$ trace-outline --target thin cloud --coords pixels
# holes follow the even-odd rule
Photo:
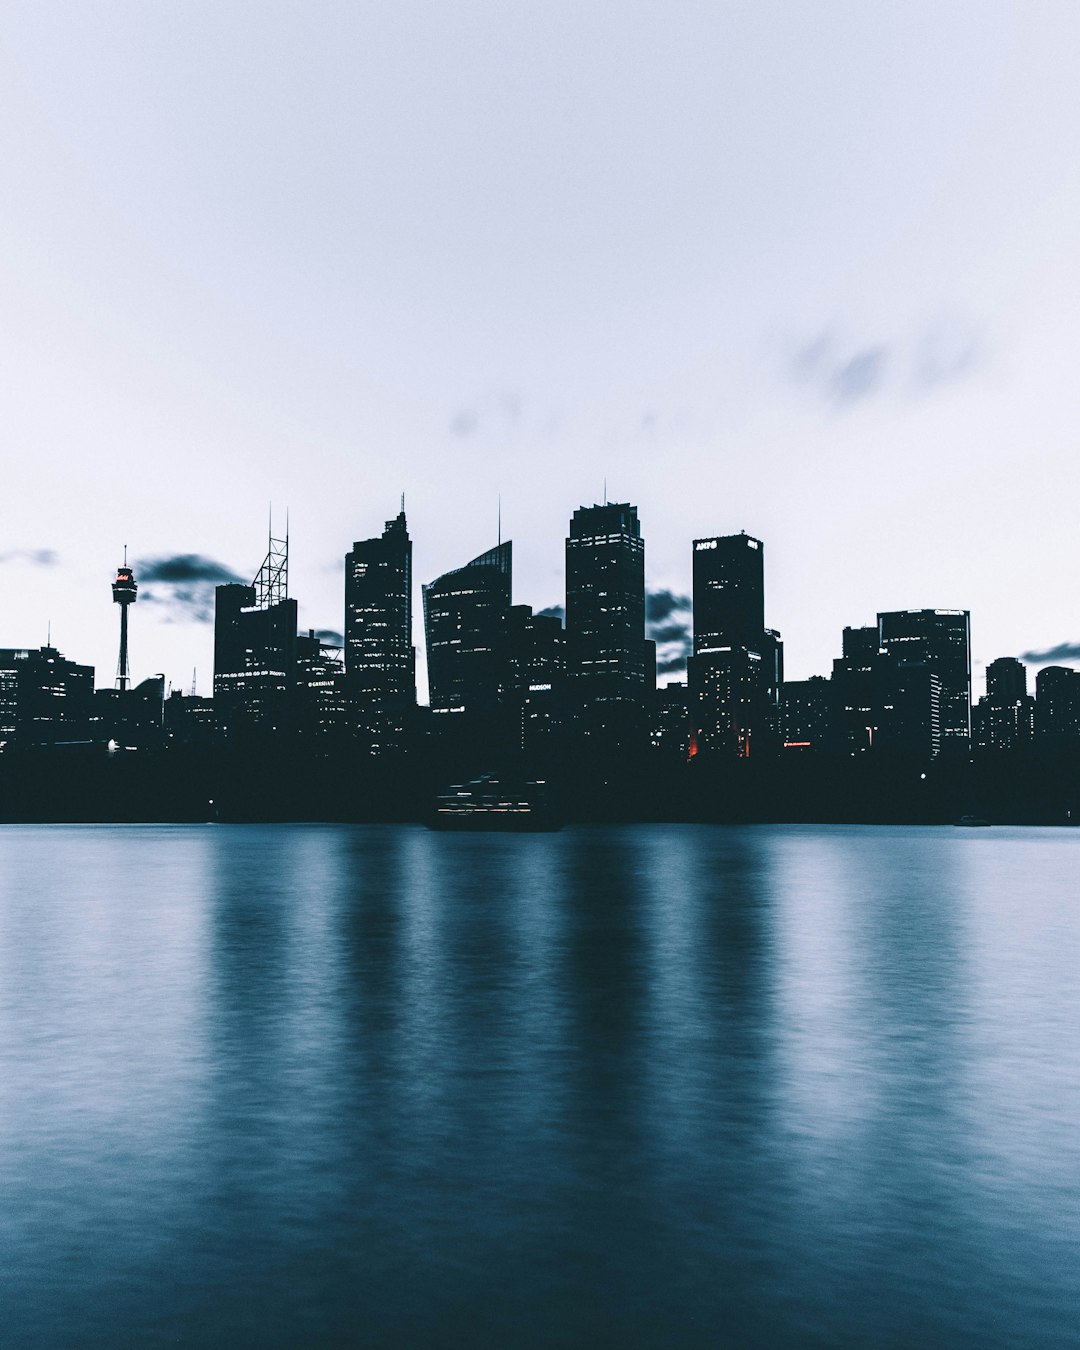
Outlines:
[[[38,549],[15,549],[0,553],[0,565],[11,563],[27,563],[33,566],[42,567],[53,567],[59,562],[59,555],[54,549],[40,548]]]
[[[927,396],[946,385],[972,376],[984,366],[987,353],[983,334],[975,324],[960,317],[929,321],[912,332],[861,338],[842,333],[835,327],[828,327],[790,349],[782,370],[785,382],[814,394],[834,408],[845,409],[889,393],[909,398]]]
[[[1052,664],[1061,661],[1080,660],[1080,642],[1062,642],[1048,649],[1027,651],[1021,654],[1021,660],[1038,665]]]

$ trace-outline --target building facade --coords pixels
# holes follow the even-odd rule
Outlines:
[[[355,543],[345,560],[344,665],[352,733],[373,755],[399,747],[413,716],[416,703],[415,674],[415,650],[412,637],[412,546],[403,509],[395,519],[386,522],[383,535]]]

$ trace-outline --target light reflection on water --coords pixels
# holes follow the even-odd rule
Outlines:
[[[1079,835],[1065,831],[647,826],[572,829],[555,836],[448,836],[406,827],[6,827],[0,831],[0,1288],[3,1345],[828,1346],[1080,1344],[1080,962]]]

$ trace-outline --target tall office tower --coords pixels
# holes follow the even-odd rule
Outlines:
[[[943,751],[966,749],[970,742],[971,715],[970,615],[968,611],[926,609],[878,613],[879,645],[903,663],[924,663],[941,682],[941,734]]]
[[[444,719],[463,714],[471,720],[495,718],[510,680],[509,635],[512,576],[512,543],[505,542],[423,587],[423,597],[431,711]]]
[[[91,734],[94,669],[66,659],[51,645],[36,649],[0,649],[0,751],[89,740]]]
[[[270,537],[268,553],[251,586],[232,583],[216,587],[215,598],[214,694],[221,730],[229,737],[269,736],[291,730],[297,654],[297,603],[287,596],[288,540]]]
[[[773,748],[779,744],[783,651],[779,633],[765,627],[763,549],[761,540],[744,534],[696,539],[693,546],[693,599],[694,631],[693,654],[688,663],[688,680],[699,748],[704,753],[723,753],[744,757]]]
[[[744,533],[738,535],[694,540],[693,550],[693,612],[695,653],[726,647],[742,647],[760,651],[765,633],[763,547],[761,541]]]
[[[644,545],[636,508],[628,503],[607,503],[575,510],[565,545],[566,575],[567,696],[581,729],[631,735],[645,731],[642,718],[646,688]]]
[[[515,605],[509,609],[509,704],[512,708],[516,735],[521,749],[530,750],[551,742],[561,725],[565,670],[565,635],[561,621],[553,615],[535,614],[529,605]]]
[[[415,650],[412,639],[412,546],[403,509],[394,520],[387,521],[382,536],[356,542],[345,560],[345,673],[353,732],[374,755],[399,746],[416,705],[415,672]]]
[[[1080,736],[1080,673],[1070,668],[1058,666],[1046,666],[1036,675],[1036,698],[1035,727],[1040,738],[1049,737],[1062,741]]]

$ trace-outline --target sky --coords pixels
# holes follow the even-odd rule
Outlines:
[[[618,0],[406,0],[148,4],[143,0],[6,0],[0,25],[0,647],[53,644],[112,684],[119,626],[108,588],[127,544],[141,591],[131,622],[132,672],[211,692],[213,580],[254,575],[266,550],[268,513],[290,529],[290,584],[304,628],[341,631],[344,553],[405,505],[414,545],[416,642],[423,653],[419,585],[494,546],[498,524],[514,544],[514,601],[544,608],[564,599],[563,541],[573,509],[608,496],[638,504],[655,620],[674,639],[660,651],[667,678],[677,678],[694,537],[745,530],[765,541],[767,622],[783,633],[788,678],[829,672],[844,626],[871,623],[878,609],[970,608],[976,677],[994,657],[1032,652],[1080,664],[1076,521],[1080,427],[1080,6],[1070,2]]]

